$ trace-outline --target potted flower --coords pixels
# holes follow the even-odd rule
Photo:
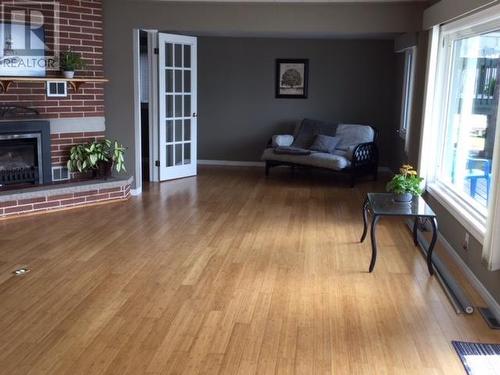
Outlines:
[[[86,65],[84,61],[78,53],[69,50],[64,52],[61,52],[59,62],[61,71],[62,71],[65,78],[72,79],[74,76],[76,70],[84,69]]]
[[[394,201],[397,202],[410,202],[414,196],[420,196],[423,191],[421,185],[423,178],[419,177],[417,173],[411,165],[403,165],[400,169],[400,173],[395,175],[392,179],[387,185],[387,191],[393,193]]]
[[[116,141],[112,142],[111,140],[105,139],[99,141],[95,141],[89,144],[84,145],[82,144],[73,146],[70,151],[70,157],[67,163],[68,171],[84,173],[92,170],[93,177],[100,178],[106,178],[111,177],[113,166],[117,172],[126,172],[124,161],[124,156],[125,148]]]

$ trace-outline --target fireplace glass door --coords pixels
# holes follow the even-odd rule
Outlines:
[[[31,183],[36,184],[43,182],[42,168],[40,162],[41,156],[40,134],[28,134],[8,135],[2,134],[0,137],[0,186]]]

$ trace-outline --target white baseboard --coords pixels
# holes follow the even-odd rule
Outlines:
[[[249,167],[264,167],[266,163],[262,162],[240,161],[236,161],[214,160],[198,160],[198,165],[203,165],[224,166],[228,166]]]
[[[260,162],[254,161],[256,162],[246,161],[236,161],[216,160],[198,160],[198,165],[205,165],[224,166],[228,166],[251,167],[264,167],[266,162]],[[390,173],[391,169],[387,167],[379,167],[377,171],[384,173]]]
[[[474,288],[479,294],[485,302],[497,320],[500,321],[500,305],[493,297],[487,289],[466,264],[459,255],[444,237],[440,233],[438,238],[440,243],[442,244],[447,253],[454,261]]]
[[[131,195],[134,196],[138,196],[142,194],[142,187],[138,187],[140,188],[132,189],[130,191]]]

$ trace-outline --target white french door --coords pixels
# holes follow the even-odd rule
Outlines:
[[[197,175],[197,43],[196,37],[159,33],[159,96],[159,176],[161,181]]]

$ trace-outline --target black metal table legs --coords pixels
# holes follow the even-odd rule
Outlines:
[[[372,219],[370,235],[371,235],[372,254],[372,258],[370,263],[369,272],[371,273],[375,266],[377,255],[376,229],[376,226],[379,220],[379,216],[374,214]],[[362,236],[360,242],[362,243],[366,238],[368,231],[368,217],[369,201],[367,197],[363,205],[363,216],[364,228]]]
[[[377,255],[377,248],[376,231],[376,227],[380,217],[376,215],[373,215],[373,217],[371,227],[371,235],[372,255],[372,256],[369,269],[370,274],[373,270],[375,266]]]
[[[413,237],[414,245],[417,246],[419,245],[418,240],[418,217],[416,217],[414,218],[413,233]]]
[[[369,201],[367,197],[363,205],[363,216],[364,228],[362,236],[360,242],[363,243],[367,235],[368,225],[367,220]]]
[[[372,256],[369,268],[369,273],[373,272],[377,258],[377,248],[376,227],[381,215],[377,215],[372,211],[372,217],[370,233],[372,250]],[[427,264],[430,275],[434,275],[434,271],[432,261],[432,257],[435,245],[436,245],[438,234],[438,227],[437,218],[429,218],[433,229],[432,239],[427,252]],[[362,211],[364,228],[360,241],[361,243],[365,241],[368,233],[368,213],[370,206],[370,204],[368,197],[364,202]],[[418,229],[419,217],[415,215],[413,226],[413,239],[415,246],[419,246],[418,237]]]
[[[432,257],[435,245],[437,241],[438,233],[438,225],[437,220],[436,218],[432,218],[430,219],[431,223],[433,232],[432,239],[427,252],[427,264],[430,275],[434,275],[434,273],[432,261]]]

